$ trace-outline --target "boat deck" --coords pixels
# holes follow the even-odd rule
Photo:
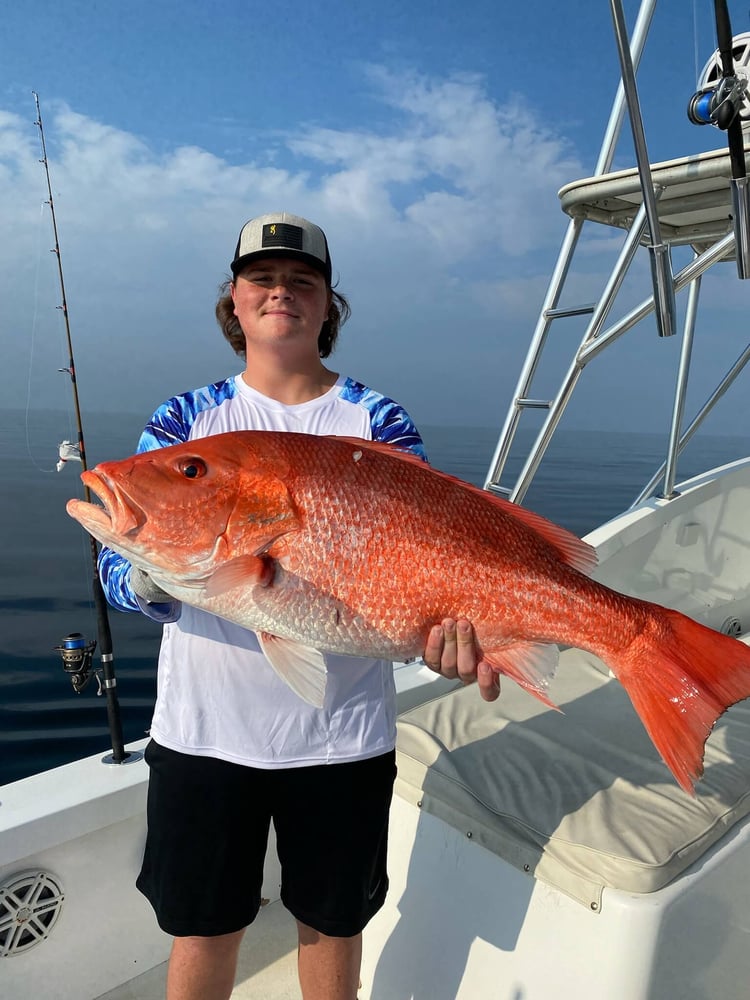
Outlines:
[[[265,906],[245,936],[240,954],[236,985],[232,993],[233,1000],[299,1000],[296,953],[297,939],[295,920],[278,900]],[[163,1000],[165,994],[167,963],[163,963],[96,999],[98,1000]]]

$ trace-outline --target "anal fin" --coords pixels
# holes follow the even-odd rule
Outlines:
[[[550,681],[554,676],[559,656],[559,648],[553,644],[522,642],[515,643],[483,650],[483,659],[499,672],[509,677],[549,707],[558,710],[556,705],[550,700],[546,692]]]

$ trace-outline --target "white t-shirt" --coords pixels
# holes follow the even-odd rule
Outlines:
[[[395,690],[392,665],[385,661],[325,654],[328,672],[325,703],[321,710],[305,702],[277,675],[260,650],[255,633],[188,605],[182,605],[178,620],[165,624],[159,659],[156,703],[150,735],[160,744],[174,750],[264,768],[298,766],[362,759],[386,752],[395,746]],[[153,416],[139,442],[139,451],[234,430],[258,429],[352,436],[387,441],[424,455],[421,440],[409,416],[399,405],[351,379],[341,377],[325,395],[301,404],[285,405],[252,390],[239,375],[168,401]],[[108,599],[117,606],[133,610],[140,608],[129,585],[129,563],[111,550],[102,549],[100,570]]]

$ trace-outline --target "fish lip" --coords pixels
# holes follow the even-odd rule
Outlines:
[[[82,474],[83,482],[102,504],[102,508],[95,508],[106,518],[113,533],[124,536],[133,535],[147,522],[147,516],[143,509],[99,468]]]

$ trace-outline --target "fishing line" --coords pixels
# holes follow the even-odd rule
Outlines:
[[[39,472],[46,474],[57,474],[56,464],[48,467],[40,464],[35,455],[31,437],[30,419],[32,403],[32,382],[37,352],[37,340],[40,296],[39,292],[42,252],[42,246],[46,239],[44,223],[45,219],[45,202],[41,202],[38,222],[36,230],[36,262],[33,292],[33,307],[29,339],[29,357],[24,422],[25,441],[27,456],[32,466]],[[86,575],[90,562],[90,556],[87,551],[88,546],[85,534],[81,534],[78,541],[78,555],[81,571]],[[70,408],[68,404],[64,409],[68,423],[68,435],[72,437],[74,432]],[[96,618],[90,605],[87,612],[89,630],[96,630]]]
[[[696,82],[700,79],[701,65],[699,61],[699,39],[698,16],[697,4],[698,0],[693,0],[693,29],[694,51],[694,79]]]
[[[56,465],[47,467],[40,464],[35,456],[31,438],[30,419],[32,400],[32,382],[37,352],[37,340],[39,309],[39,291],[41,268],[42,246],[46,239],[44,223],[46,202],[41,202],[36,234],[36,263],[34,283],[33,308],[29,341],[29,357],[24,425],[27,456],[33,467],[38,471],[46,474],[58,472]],[[80,534],[78,548],[81,570],[85,574],[88,569],[90,558],[87,551],[88,546],[85,534]],[[68,424],[68,435],[73,438],[74,430],[71,411],[69,404],[64,407]],[[91,607],[88,607],[88,623],[90,629],[96,629],[96,620]],[[64,363],[62,353],[59,362]]]
[[[39,310],[39,285],[40,281],[43,232],[42,227],[44,216],[45,203],[41,202],[40,207],[39,221],[37,226],[36,253],[36,266],[34,283],[33,308],[29,341],[29,358],[24,422],[26,449],[29,460],[36,470],[45,473],[51,473],[56,471],[56,466],[44,467],[38,462],[32,449],[30,430],[30,418],[32,394],[32,383],[36,354]],[[69,435],[73,434],[72,416],[68,407],[66,412],[69,423]]]

